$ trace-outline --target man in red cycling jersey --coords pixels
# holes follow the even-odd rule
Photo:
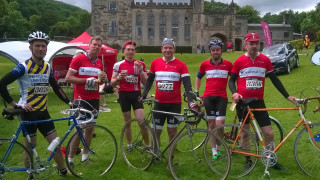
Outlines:
[[[276,75],[273,71],[273,67],[269,58],[266,56],[258,52],[260,47],[259,43],[260,39],[259,35],[256,33],[248,33],[245,37],[245,45],[247,53],[241,56],[234,62],[229,83],[229,87],[232,94],[232,99],[238,103],[236,107],[238,116],[240,121],[242,121],[245,114],[241,108],[241,101],[239,102],[239,99],[244,98],[255,98],[259,99],[248,104],[250,108],[266,108],[263,97],[264,93],[265,77],[269,77],[273,84],[282,95],[288,100],[295,104],[295,97],[289,96],[283,85]],[[259,125],[265,138],[266,144],[272,151],[274,144],[273,131],[271,125],[270,119],[267,111],[254,111],[253,114]],[[245,169],[250,168],[252,163],[250,156],[246,156],[246,162]],[[284,170],[289,170],[278,163],[274,167],[275,169]],[[249,130],[249,124],[247,124],[243,127]],[[246,136],[243,132],[242,139],[247,139],[243,136]],[[237,88],[235,83],[237,82]]]
[[[125,123],[128,123],[131,119],[131,106],[132,106],[136,118],[142,122],[144,118],[144,111],[142,102],[138,101],[138,98],[141,94],[141,90],[140,83],[145,84],[147,77],[145,66],[146,65],[142,62],[134,59],[136,43],[132,41],[128,41],[124,44],[123,51],[125,55],[125,59],[121,61],[116,63],[113,68],[113,72],[111,80],[111,84],[113,87],[120,86],[119,91],[119,101],[123,115]],[[131,129],[128,128],[126,132],[125,131],[127,142],[127,152],[129,153],[133,151],[132,145]],[[147,146],[149,145],[148,135],[146,134],[147,130],[141,127],[141,131],[144,132],[144,140]]]
[[[163,54],[163,57],[155,59],[152,61],[148,77],[144,91],[139,99],[145,99],[153,83],[154,79],[156,80],[156,88],[155,99],[159,101],[158,103],[155,103],[155,110],[177,113],[181,113],[181,83],[183,83],[188,100],[188,106],[197,111],[199,108],[193,101],[192,89],[191,85],[190,76],[186,64],[174,57],[174,53],[176,49],[174,39],[165,38],[162,43],[161,50]],[[167,120],[167,128],[169,139],[169,143],[177,133],[178,120],[173,117],[175,116],[156,113],[154,115],[155,126],[157,137],[160,144],[160,137],[166,118]]]
[[[225,119],[226,113],[227,101],[228,103],[226,89],[229,75],[230,75],[232,67],[232,62],[222,59],[222,49],[223,43],[219,39],[215,39],[210,42],[209,47],[210,52],[212,57],[208,60],[201,63],[195,82],[195,92],[199,97],[199,91],[201,84],[201,80],[206,74],[206,83],[205,90],[203,95],[204,105],[206,110],[208,123],[208,129],[211,130],[217,126],[223,124]],[[211,138],[210,141],[212,149],[212,159],[216,160],[221,153],[219,149],[219,145],[216,145],[214,138]]]
[[[102,43],[102,38],[99,36],[95,36],[90,39],[89,49],[90,48],[89,52],[86,52],[75,57],[70,64],[69,69],[66,76],[66,82],[74,84],[74,99],[82,99],[88,102],[89,104],[83,102],[79,102],[83,109],[91,110],[95,109],[95,110],[99,111],[99,85],[102,85],[106,81],[106,76],[103,74],[99,80],[98,76],[101,70],[103,72],[103,66],[102,61],[97,57],[100,52]],[[75,154],[78,148],[80,141],[79,137],[72,142],[72,148],[70,152],[69,162],[72,163]],[[93,134],[93,128],[87,128],[84,133],[84,137],[87,144],[90,145]],[[84,148],[82,153],[82,157],[81,161],[85,162],[89,160],[88,153],[88,149]],[[98,116],[95,116],[92,122],[86,124],[86,126],[94,125],[96,122]],[[86,120],[90,119],[90,114],[85,116],[81,116],[81,120]]]

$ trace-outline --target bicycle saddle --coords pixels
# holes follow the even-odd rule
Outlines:
[[[24,109],[13,109],[5,108],[4,110],[3,108],[2,115],[5,119],[12,120],[14,119],[14,116],[23,114],[25,111]]]

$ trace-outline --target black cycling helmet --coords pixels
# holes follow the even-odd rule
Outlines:
[[[28,41],[30,44],[35,40],[42,40],[46,42],[48,44],[50,41],[49,36],[44,33],[40,31],[38,31],[31,33],[28,37]]]
[[[223,44],[219,39],[213,39],[215,40],[211,40],[209,44],[209,49],[213,48],[211,47],[220,46],[218,47],[222,48]]]

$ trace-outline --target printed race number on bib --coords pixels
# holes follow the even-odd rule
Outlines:
[[[34,94],[37,95],[47,95],[49,90],[49,86],[35,86],[34,89]]]
[[[128,82],[130,84],[137,84],[138,82],[138,77],[133,75],[129,75],[127,76],[126,77],[126,82]]]
[[[85,87],[85,91],[98,91],[98,84],[94,83],[95,84],[91,85],[86,84]]]
[[[173,82],[158,82],[157,87],[158,85],[158,90],[161,91],[173,91]]]
[[[261,89],[263,85],[263,84],[262,80],[258,79],[257,79],[251,78],[253,79],[247,79],[246,82],[246,89]]]

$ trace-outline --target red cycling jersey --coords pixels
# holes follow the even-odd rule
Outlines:
[[[100,70],[102,71],[103,69],[103,65],[101,60],[99,59],[98,58],[94,64],[87,55],[88,54],[81,54],[73,58],[71,63],[69,67],[69,69],[75,71],[76,73],[76,77],[80,78],[84,78],[84,79],[93,77],[97,79],[98,78],[98,74]],[[74,88],[74,99],[79,99],[79,97],[84,100],[99,99],[99,96],[98,85],[97,85],[90,87],[86,87],[86,84],[75,84],[73,90]]]
[[[271,62],[269,58],[263,54],[259,53],[257,57],[253,60],[246,54],[241,56],[234,62],[233,67],[231,72],[239,75],[237,82],[237,92],[245,98],[254,98],[263,99],[264,91],[265,78],[266,74],[274,70]]]
[[[185,63],[175,58],[169,62],[166,62],[163,58],[164,57],[153,60],[151,64],[150,71],[151,73],[155,74],[156,86],[156,88],[155,99],[159,101],[159,103],[174,103],[181,104],[181,84],[182,80],[181,78],[186,76],[190,76],[187,67]]]
[[[230,75],[232,68],[232,64],[231,62],[226,60],[222,60],[222,62],[217,65],[210,63],[210,60],[205,60],[207,61],[202,62],[199,69],[199,72],[206,75],[206,85],[203,97],[214,96],[219,96],[225,98],[227,98],[227,94],[226,89],[228,80],[228,76]]]
[[[118,62],[114,65],[113,70],[113,71],[117,73],[121,73],[122,70],[126,70],[127,71],[127,75],[125,79],[121,79],[120,82],[120,86],[119,91],[141,91],[140,82],[140,75],[139,70],[135,65],[134,67],[134,62],[136,61],[141,64],[142,64],[144,73],[145,71],[145,65],[144,63],[140,61],[134,60],[130,62],[128,60],[124,60],[119,62]]]

